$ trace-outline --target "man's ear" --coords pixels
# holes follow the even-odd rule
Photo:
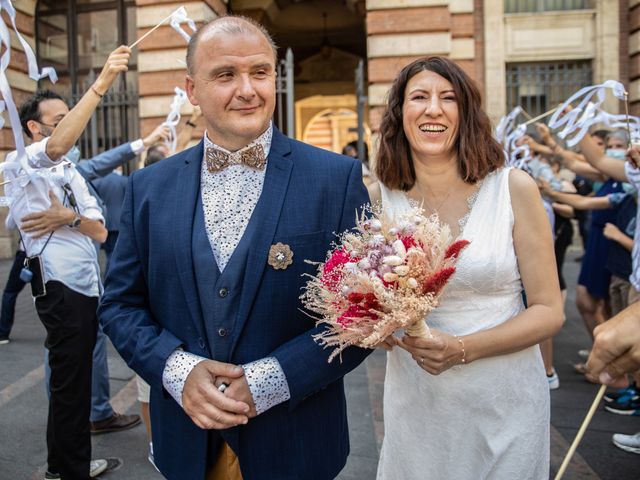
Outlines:
[[[189,75],[187,75],[185,79],[185,90],[188,98],[191,104],[195,106],[199,105],[199,104],[194,94],[195,88],[195,83],[193,78]]]
[[[31,138],[33,138],[34,134],[38,134],[40,130],[36,121],[32,120],[28,120],[27,123],[27,127],[28,129],[31,133]]]

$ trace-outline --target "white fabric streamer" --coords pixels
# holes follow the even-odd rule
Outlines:
[[[166,125],[170,127],[170,136],[166,143],[167,146],[170,150],[171,154],[175,153],[177,145],[177,135],[176,128],[179,123],[181,117],[180,112],[181,108],[186,102],[188,100],[186,91],[178,87],[174,88],[175,93],[170,107],[170,111],[164,123]]]
[[[521,106],[517,106],[508,114],[502,117],[499,122],[495,130],[495,138],[499,141],[497,142],[503,143],[508,135],[513,132],[516,125],[515,120],[522,112]]]
[[[558,129],[563,128],[557,134],[560,138],[565,139],[568,147],[573,147],[580,141],[587,132],[590,126],[601,121],[601,116],[597,113],[606,97],[606,91],[610,90],[617,99],[625,100],[626,91],[623,84],[614,80],[608,80],[601,84],[585,87],[575,93],[556,110],[549,121],[549,129]],[[572,104],[580,99],[580,101],[576,107],[565,113],[565,109],[569,108]]]
[[[184,38],[186,42],[190,41],[191,36],[183,29],[182,24],[186,22],[193,33],[197,30],[196,25],[194,21],[188,17],[186,9],[183,5],[174,11],[171,15],[170,25]]]
[[[508,151],[507,164],[516,168],[523,169],[527,163],[532,157],[532,153],[530,147],[525,142],[518,146],[518,142],[526,135],[526,125],[520,123],[506,138],[504,143],[507,153]]]
[[[0,102],[0,112],[7,111],[12,129],[17,155],[17,162],[10,165],[5,162],[0,165],[0,172],[10,169],[16,170],[20,167],[25,173],[22,178],[29,180],[36,172],[29,166],[25,148],[20,120],[17,108],[14,102],[10,86],[6,74],[10,61],[11,51],[10,32],[3,20],[0,24],[0,45],[5,46],[5,51],[0,59],[0,94],[4,100]],[[36,58],[30,46],[19,33],[15,22],[16,12],[10,0],[0,0],[0,11],[5,10],[11,22],[15,33],[21,44],[27,57],[29,77],[36,81],[48,76],[54,84],[58,80],[55,70],[49,66],[39,71]],[[3,196],[0,202],[10,204],[9,199]],[[4,120],[1,121],[0,127],[4,126]]]

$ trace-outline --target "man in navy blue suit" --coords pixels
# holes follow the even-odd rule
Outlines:
[[[302,275],[316,269],[304,260],[323,261],[335,233],[354,227],[357,209],[368,201],[359,162],[287,138],[270,123],[275,107],[276,46],[262,26],[247,19],[231,16],[214,19],[194,34],[188,48],[186,89],[191,103],[201,107],[207,133],[198,145],[132,175],[127,188],[118,242],[112,257],[98,316],[106,332],[126,362],[151,385],[151,411],[155,462],[168,479],[323,480],[335,478],[345,464],[350,448],[342,377],[364,360],[368,351],[351,347],[330,364],[328,353],[311,338],[322,329],[301,311],[299,296],[306,280]]]

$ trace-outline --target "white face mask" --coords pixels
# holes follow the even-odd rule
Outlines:
[[[625,159],[626,152],[624,150],[616,149],[606,149],[605,154],[606,156],[617,159],[618,160],[624,161]]]
[[[79,148],[75,145],[65,154],[65,158],[69,161],[74,164],[76,164],[79,162],[81,153]]]

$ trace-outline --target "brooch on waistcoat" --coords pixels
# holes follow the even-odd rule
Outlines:
[[[277,270],[283,270],[293,263],[293,253],[289,245],[278,243],[271,246],[269,252],[268,264]]]

